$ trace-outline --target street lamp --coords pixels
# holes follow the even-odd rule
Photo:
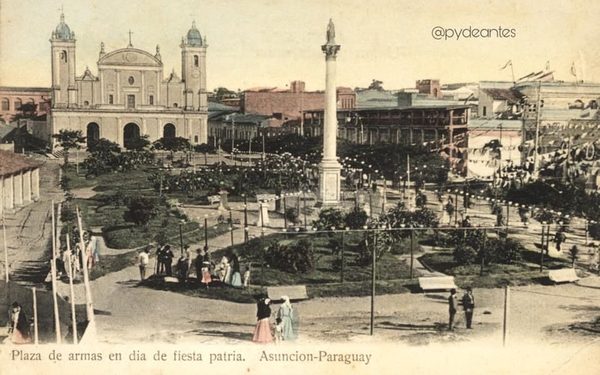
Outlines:
[[[247,197],[245,193],[243,193],[242,196],[244,199],[244,242],[247,242],[248,240],[248,226],[247,207]]]
[[[205,241],[204,250],[207,251],[208,251],[208,227],[207,225],[208,215],[205,214],[204,219],[204,243]]]

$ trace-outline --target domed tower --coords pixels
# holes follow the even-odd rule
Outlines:
[[[206,73],[206,39],[202,39],[201,35],[194,22],[182,42],[180,46],[182,50],[182,79],[184,82],[185,110],[203,111],[207,110]]]
[[[52,33],[50,41],[51,45],[52,92],[52,106],[56,108],[74,107],[77,102],[77,91],[75,81],[76,72],[75,71],[75,34],[64,21],[64,13],[61,13],[60,22]]]

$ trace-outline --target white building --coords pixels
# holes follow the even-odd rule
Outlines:
[[[0,217],[8,212],[12,212],[40,198],[39,180],[39,163],[22,156],[9,151],[0,150]]]
[[[165,77],[158,44],[154,54],[134,47],[130,38],[128,47],[106,52],[102,42],[100,48],[96,75],[88,67],[80,77],[75,73],[76,45],[75,34],[64,21],[63,14],[51,37],[52,85],[51,89],[52,105],[51,114],[48,119],[51,134],[56,134],[62,129],[81,130],[90,143],[103,137],[128,148],[132,140],[146,134],[151,142],[163,137],[183,137],[189,139],[192,144],[207,143],[206,43],[194,23],[181,43],[181,78],[173,71]]]

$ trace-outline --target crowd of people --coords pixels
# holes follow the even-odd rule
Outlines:
[[[72,245],[61,250],[60,255],[56,259],[57,276],[59,279],[63,276],[71,277],[75,280],[80,280],[83,269],[85,263],[88,270],[90,270],[100,262],[100,254],[98,246],[98,237],[92,236],[87,232],[83,232],[84,249],[82,251],[77,232],[75,230],[71,239],[73,243]]]
[[[195,278],[198,283],[207,288],[212,285],[229,285],[237,288],[248,287],[250,282],[250,266],[246,266],[242,274],[239,258],[233,253],[222,257],[218,263],[213,261],[209,252],[207,249],[198,249],[195,257],[190,246],[186,245],[179,258],[174,262],[175,255],[171,249],[169,243],[158,247],[155,253],[156,259],[156,267],[152,270],[155,275],[165,277],[175,277],[182,283],[188,282]],[[138,264],[140,271],[140,277],[142,281],[146,279],[150,264],[151,247],[149,246],[138,253]]]

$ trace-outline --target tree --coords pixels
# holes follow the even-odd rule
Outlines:
[[[57,140],[58,144],[63,148],[64,152],[64,162],[65,166],[68,165],[69,155],[69,150],[74,148],[76,149],[80,149],[82,144],[84,143],[86,139],[80,130],[61,129],[58,134],[54,134],[52,137]]]
[[[124,220],[128,222],[132,222],[138,226],[145,225],[157,214],[156,200],[148,197],[139,196],[135,196],[128,199],[127,206],[128,210],[124,214]]]
[[[129,140],[127,149],[128,148],[130,150],[141,151],[145,149],[150,145],[150,141],[148,140],[149,136],[147,135],[143,135],[136,138]]]
[[[190,150],[191,145],[188,139],[181,137],[170,137],[166,138],[161,138],[156,141],[152,144],[154,148],[158,150],[177,151],[183,151]]]
[[[368,88],[369,89],[381,91],[383,90],[383,85],[382,87],[383,82],[379,80],[373,79],[372,80],[372,81]]]

